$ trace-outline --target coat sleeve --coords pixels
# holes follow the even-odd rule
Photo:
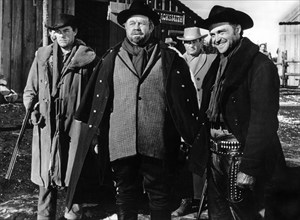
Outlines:
[[[31,104],[33,101],[38,95],[38,71],[37,62],[37,58],[35,57],[29,72],[26,85],[24,90],[23,97],[23,103],[25,107],[26,111],[27,110],[29,109]]]
[[[264,61],[266,62],[254,63],[249,85],[250,105],[250,117],[248,129],[245,142],[244,152],[240,167],[241,171],[249,175],[256,176],[262,175],[264,171],[267,155],[277,150],[271,148],[277,145],[276,141],[278,125],[278,121],[277,116],[279,108],[279,79],[276,67],[271,61]]]

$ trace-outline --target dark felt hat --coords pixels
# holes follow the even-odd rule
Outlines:
[[[66,14],[60,14],[55,20],[55,22],[49,25],[45,25],[47,28],[53,30],[68,26],[76,27],[78,26],[78,22],[74,15]]]
[[[253,21],[251,17],[247,14],[243,12],[236,10],[232,8],[215,5],[211,10],[209,14],[208,18],[198,23],[201,28],[208,29],[212,24],[224,22],[230,22],[236,24],[240,24],[243,30],[253,27]]]
[[[129,18],[134,15],[143,15],[147,17],[151,20],[156,27],[160,22],[160,16],[146,4],[144,0],[136,0],[132,2],[129,9],[124,10],[119,13],[117,17],[117,20],[120,25],[123,25],[127,20]]]

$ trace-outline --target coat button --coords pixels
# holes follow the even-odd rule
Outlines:
[[[183,84],[180,86],[183,88],[186,86]]]
[[[180,71],[177,71],[177,74],[180,74]]]
[[[200,81],[200,78],[198,76],[197,81]]]
[[[187,103],[188,102],[191,100],[187,99]]]
[[[93,113],[96,113],[98,111],[94,110],[93,109]]]
[[[139,100],[143,99],[139,96],[138,99]]]
[[[99,80],[100,83],[102,83],[102,80]]]
[[[98,94],[96,94],[96,96],[98,99],[100,95]]]
[[[89,128],[92,128],[92,125],[90,123]]]

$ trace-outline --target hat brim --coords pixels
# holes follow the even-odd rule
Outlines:
[[[189,38],[179,37],[177,35],[177,39],[179,40],[186,41],[190,41],[198,39],[200,39],[204,38],[208,36],[208,34],[204,34],[204,35],[199,36],[201,37],[193,37]]]
[[[128,19],[129,18],[134,15],[143,15],[147,17],[152,21],[155,26],[159,25],[160,21],[160,19],[159,15],[155,12],[151,10],[141,10],[127,9],[129,10],[125,10],[119,13],[118,17],[117,15],[117,20],[120,25],[124,25],[124,24]]]
[[[201,28],[209,30],[210,26],[214,24],[224,22],[228,22],[241,25],[243,30],[245,30],[253,27],[254,24],[253,21],[250,16],[245,13],[240,11],[235,10],[233,11],[224,11],[206,19],[199,22],[199,25]]]

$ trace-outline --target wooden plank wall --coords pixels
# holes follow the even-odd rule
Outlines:
[[[0,0],[0,79],[4,78],[3,74],[2,65],[2,58],[1,60],[2,56],[2,32],[3,22],[2,24],[3,18],[3,0]]]
[[[30,67],[34,58],[35,52],[40,45],[41,47],[42,37],[42,14],[43,0],[0,0],[0,78],[6,79],[8,87],[15,90],[17,92],[21,94],[25,86]],[[49,21],[53,20],[54,17],[63,12],[66,13],[74,14],[75,10],[75,0],[65,0],[61,1],[49,0]]]

